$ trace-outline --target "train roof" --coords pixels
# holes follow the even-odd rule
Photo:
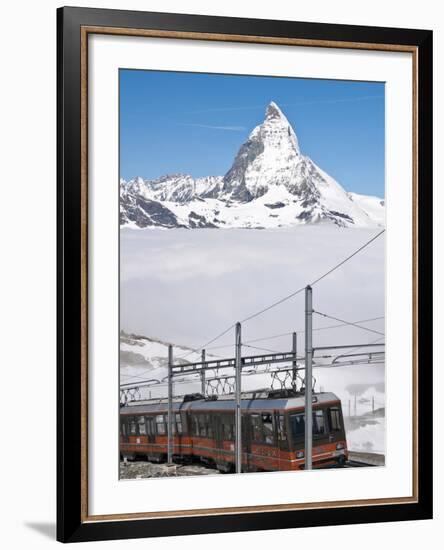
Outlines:
[[[304,408],[305,404],[305,396],[302,392],[294,395],[282,397],[265,397],[247,396],[243,395],[241,401],[241,409],[245,411],[249,410],[272,411],[277,409],[282,410],[286,410],[300,408]],[[202,396],[187,400],[182,397],[173,399],[173,411],[184,411],[188,410],[199,411],[234,411],[235,405],[235,397],[233,393],[228,395],[218,396],[217,399],[211,398],[205,398]],[[161,399],[155,399],[130,402],[120,409],[121,414],[134,415],[146,413],[153,413],[157,412],[162,413],[167,412],[168,408],[168,401],[165,397]],[[333,392],[320,392],[318,393],[313,393],[313,406],[339,401],[339,399]]]

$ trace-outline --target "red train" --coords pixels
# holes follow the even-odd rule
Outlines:
[[[305,428],[304,405],[304,394],[289,390],[279,391],[262,390],[242,395],[241,407],[242,413],[242,471],[304,470],[304,436]],[[179,462],[198,460],[225,472],[233,472],[235,457],[235,403],[233,394],[206,399],[201,394],[192,394],[173,400],[173,460]],[[131,459],[142,457],[150,461],[161,462],[167,459],[167,431],[168,415],[166,398],[131,402],[120,408],[120,453],[123,458]],[[313,444],[312,459],[314,468],[346,464],[348,453],[341,404],[340,400],[332,393],[313,393]]]

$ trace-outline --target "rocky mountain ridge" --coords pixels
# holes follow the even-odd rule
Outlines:
[[[120,225],[135,228],[268,228],[283,227],[311,223],[332,223],[341,227],[374,227],[383,226],[385,222],[385,205],[382,199],[346,192],[341,185],[319,167],[307,156],[301,153],[298,140],[293,128],[276,103],[272,102],[267,107],[264,121],[253,129],[248,138],[241,146],[230,168],[224,176],[210,176],[196,179],[186,174],[172,174],[153,180],[145,180],[140,177],[127,181],[122,179],[120,183]]]

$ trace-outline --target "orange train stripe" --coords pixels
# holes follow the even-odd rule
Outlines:
[[[253,445],[252,452],[243,452],[242,463],[270,470],[280,470],[299,469],[304,463],[304,458],[296,458],[296,452],[286,451],[267,445]],[[198,438],[181,437],[181,442],[176,436],[173,442],[173,450],[175,454],[200,456],[226,462],[232,462],[234,458],[234,450],[223,448],[234,446],[230,441],[222,441],[222,448],[216,446],[216,441],[203,438]],[[129,436],[127,444],[121,440],[121,451],[131,453],[154,453],[165,454],[167,450],[167,437],[161,436],[156,438],[156,443],[148,442],[147,436]],[[313,448],[313,459],[314,463],[322,461],[323,464],[333,463],[336,456],[332,454],[336,451],[336,443],[328,443]],[[348,455],[345,441],[340,441],[344,446],[344,456]],[[328,458],[332,459],[326,462]]]

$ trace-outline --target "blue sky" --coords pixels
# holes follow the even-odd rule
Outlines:
[[[239,148],[254,127],[263,121],[266,107],[271,100],[278,104],[292,125],[298,137],[301,151],[350,191],[384,197],[384,84],[380,83],[227,75],[131,70],[120,69],[120,176],[127,179],[137,176],[150,179],[173,173],[188,173],[195,177],[210,175],[224,175],[230,167]]]

